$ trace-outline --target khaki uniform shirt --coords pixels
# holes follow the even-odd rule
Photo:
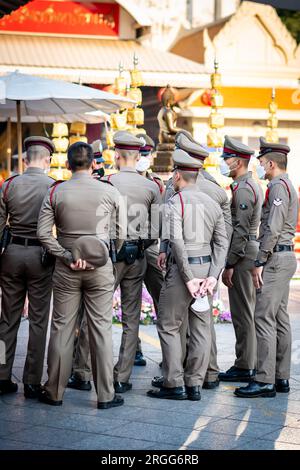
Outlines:
[[[26,238],[37,239],[37,223],[41,206],[49,187],[56,181],[47,176],[42,169],[34,167],[29,167],[24,173],[4,182],[2,188],[0,203],[0,240],[9,215],[9,220],[10,230],[13,236]]]
[[[155,239],[159,238],[160,234],[160,215],[161,197],[158,185],[152,181],[137,173],[135,169],[130,167],[122,167],[119,172],[103,179],[110,181],[113,186],[117,188],[123,198],[123,201],[127,211],[127,234],[126,238],[129,240],[148,239],[148,238]]]
[[[210,268],[209,275],[218,278],[224,266],[228,247],[228,243],[226,234],[224,221],[220,207],[208,196],[202,193],[198,189],[196,184],[185,188],[179,193],[175,193],[168,203],[168,210],[166,216],[169,220],[171,253],[175,260],[184,282],[190,281],[194,276],[189,264],[188,257],[205,256],[210,255],[212,259]]]
[[[231,208],[233,228],[233,233],[230,246],[228,253],[227,264],[228,267],[234,266],[240,259],[244,258],[247,245],[249,241],[249,235],[256,236],[258,231],[258,227],[260,222],[262,199],[262,191],[259,185],[252,177],[252,172],[247,172],[246,174],[236,179],[231,185],[232,195]]]
[[[292,245],[295,234],[297,224],[299,203],[297,193],[286,173],[272,179],[268,185],[265,201],[263,205],[259,236],[260,248],[257,258],[260,262],[266,262],[268,258],[272,253],[276,244],[285,245]]]
[[[122,219],[122,215],[117,213],[122,211],[121,198],[119,192],[111,185],[95,179],[87,172],[79,172],[73,174],[70,180],[61,183],[50,189],[44,200],[39,217],[37,235],[44,246],[54,255],[61,259],[68,265],[73,262],[71,251],[72,246],[75,240],[80,237],[86,235],[96,236],[104,241],[108,243],[112,233],[116,232],[115,238],[118,240],[118,249],[122,243],[121,239],[122,229],[120,223]],[[53,226],[56,225],[57,239],[53,236]]]

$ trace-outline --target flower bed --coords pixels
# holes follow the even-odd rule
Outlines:
[[[140,324],[147,325],[156,323],[157,318],[152,299],[145,286],[143,286],[142,295],[142,304],[140,320]],[[226,311],[224,307],[223,302],[219,299],[215,298],[213,302],[213,317],[215,323],[231,323],[231,315],[230,311]],[[113,303],[113,323],[120,323],[122,318],[121,301],[119,287],[114,294]]]

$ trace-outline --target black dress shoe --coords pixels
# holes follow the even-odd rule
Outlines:
[[[162,376],[155,376],[152,381],[152,383],[151,381],[152,386],[159,388],[163,387],[164,377]]]
[[[134,365],[137,366],[146,366],[146,361],[143,356],[143,353],[139,351],[137,351],[135,357]]]
[[[67,386],[69,388],[70,388],[83,391],[89,391],[92,389],[91,382],[89,381],[84,381],[77,378],[73,375],[72,375],[69,380]]]
[[[118,382],[114,382],[114,388],[116,393],[124,393],[132,389],[132,384],[128,382],[126,383]]]
[[[25,398],[31,399],[35,399],[39,397],[39,395],[41,392],[41,386],[39,383],[38,385],[32,384],[24,384],[24,394]]]
[[[114,400],[112,400],[108,402],[98,402],[97,407],[99,409],[108,409],[114,407],[122,406],[124,403],[124,399],[118,395],[115,395],[113,399]]]
[[[45,404],[47,404],[53,406],[61,406],[63,402],[62,400],[57,401],[50,398],[47,393],[46,390],[42,389],[39,395],[39,401]]]
[[[18,391],[18,385],[10,380],[0,380],[0,395],[15,393]]]
[[[245,398],[268,397],[275,397],[276,395],[276,390],[274,384],[268,384],[260,382],[255,381],[251,381],[246,387],[242,387],[236,388],[234,394],[238,397]]]
[[[254,379],[255,375],[255,369],[244,369],[238,368],[235,366],[233,366],[225,372],[221,372],[218,377],[220,381],[235,382],[249,382]]]
[[[219,379],[214,380],[216,381],[208,381],[204,382],[202,388],[205,389],[214,389],[218,387],[219,387],[220,382]]]
[[[189,400],[193,401],[197,401],[201,400],[201,397],[200,386],[194,386],[190,387],[186,386],[185,388],[186,388],[187,395]]]
[[[151,390],[147,392],[147,396],[154,398],[166,399],[179,400],[186,400],[188,397],[184,387],[180,387],[170,388],[163,387],[159,389],[161,390]]]
[[[290,390],[289,381],[286,379],[276,379],[275,384],[276,391],[279,393],[288,393]]]

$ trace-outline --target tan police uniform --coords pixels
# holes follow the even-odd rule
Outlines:
[[[2,299],[0,326],[0,340],[5,342],[6,348],[6,364],[0,364],[0,380],[10,380],[14,360],[17,341],[17,335],[27,293],[29,301],[28,317],[29,321],[29,337],[23,377],[24,384],[36,385],[40,384],[43,370],[43,365],[52,286],[52,275],[53,267],[43,267],[41,262],[42,256],[42,247],[37,238],[37,224],[39,212],[44,198],[50,186],[54,183],[53,179],[48,177],[42,169],[30,166],[23,174],[10,178],[3,184],[0,205],[0,239],[8,219],[12,237],[11,242],[1,257],[1,277]],[[51,155],[54,150],[53,144],[48,138],[34,136],[25,139],[24,144],[26,151],[33,145],[45,147]]]
[[[233,367],[249,371],[254,369],[256,365],[256,340],[254,320],[254,313],[256,298],[256,292],[253,284],[251,271],[258,252],[258,247],[257,237],[260,220],[262,201],[262,191],[257,182],[253,179],[252,174],[245,169],[245,174],[235,179],[231,185],[232,196],[231,207],[233,226],[233,233],[228,253],[226,268],[234,268],[232,280],[233,286],[228,289],[230,308],[236,339],[235,351],[237,356]],[[255,151],[235,139],[225,136],[223,155],[224,159],[237,157],[249,161]],[[221,380],[236,380],[238,372],[229,370],[228,373],[218,375]]]
[[[167,388],[202,386],[208,365],[211,345],[211,318],[210,305],[206,311],[200,313],[193,310],[192,298],[185,284],[194,278],[206,278],[213,275],[217,280],[225,263],[228,245],[222,212],[218,205],[208,196],[201,192],[196,184],[184,188],[173,196],[168,203],[169,209],[164,220],[170,220],[170,235],[171,257],[169,262],[165,281],[161,293],[159,305],[159,314],[157,326],[162,348],[163,358],[163,386]],[[198,160],[191,157],[185,152],[181,150],[176,150],[173,154],[174,167],[183,171],[198,171],[202,165]],[[182,352],[181,327],[188,322],[190,335],[186,364],[184,370],[182,363]],[[157,396],[157,393],[152,391],[149,396]]]
[[[38,226],[38,237],[46,248],[57,258],[53,280],[54,298],[53,312],[48,353],[48,380],[45,385],[46,398],[60,405],[66,386],[71,373],[73,349],[80,302],[83,300],[87,322],[94,382],[99,402],[104,403],[110,402],[114,398],[113,377],[112,323],[112,304],[114,284],[113,267],[110,258],[105,265],[92,270],[74,271],[69,266],[75,260],[71,250],[79,238],[86,235],[95,236],[108,244],[113,224],[116,223],[116,238],[119,239],[120,228],[116,213],[120,208],[120,196],[117,189],[106,183],[95,180],[88,171],[74,173],[70,180],[57,185],[48,192],[41,210]],[[52,233],[52,228],[55,223],[57,231],[57,240]]]
[[[291,331],[289,317],[287,309],[288,303],[290,281],[296,270],[296,259],[293,249],[293,245],[298,215],[298,200],[297,193],[287,175],[284,173],[270,181],[262,211],[261,223],[259,236],[260,248],[257,257],[258,261],[265,264],[263,272],[263,280],[264,284],[257,294],[255,313],[255,321],[257,341],[257,367],[256,380],[265,383],[274,384],[277,379],[289,379],[290,375],[291,349]],[[269,144],[262,138],[259,158],[267,154],[268,158],[272,158],[272,153],[289,153],[289,147],[281,144]]]
[[[121,286],[122,322],[123,330],[118,361],[114,369],[114,381],[119,384],[118,392],[125,391],[120,384],[127,384],[131,374],[135,356],[138,336],[141,306],[142,284],[146,270],[146,259],[142,249],[140,254],[141,241],[150,238],[156,239],[159,235],[159,211],[161,200],[159,189],[157,185],[137,173],[134,167],[122,167],[119,173],[111,175],[108,179],[119,191],[122,195],[127,208],[127,233],[126,240],[118,257],[118,261],[115,265],[115,288]],[[125,151],[139,150],[145,144],[141,139],[126,132],[119,132],[114,135],[115,148]],[[131,262],[129,258],[124,259],[124,252],[138,251],[138,258]],[[153,216],[156,208],[157,217]],[[150,214],[152,215],[150,224]]]
[[[209,173],[203,170],[203,165],[205,160],[209,154],[200,144],[195,141],[189,132],[185,131],[181,131],[176,136],[175,142],[177,147],[188,153],[190,157],[195,158],[200,162],[200,170],[197,179],[197,189],[212,198],[221,208],[224,220],[228,240],[230,241],[232,234],[232,223],[230,206],[230,202],[224,189],[220,187],[214,179],[210,177]],[[205,382],[213,383],[217,381],[219,372],[219,368],[217,362],[217,351],[216,336],[212,313],[212,303],[211,306],[211,352],[209,364]],[[165,201],[166,203],[168,199],[174,192],[173,185],[170,183],[166,189]],[[166,251],[166,246],[164,240],[161,245],[160,251]],[[183,344],[184,342],[185,334],[183,330],[182,335]]]

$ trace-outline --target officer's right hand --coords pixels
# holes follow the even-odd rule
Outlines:
[[[205,279],[194,278],[186,283],[186,285],[189,291],[193,298],[196,298],[200,296],[200,289],[201,285],[204,280]]]
[[[88,263],[85,260],[79,259],[74,263],[71,263],[70,268],[75,271],[87,270],[88,269],[93,269],[93,267]]]
[[[157,261],[157,266],[162,270],[166,269],[166,264],[167,254],[163,252],[159,254]]]

